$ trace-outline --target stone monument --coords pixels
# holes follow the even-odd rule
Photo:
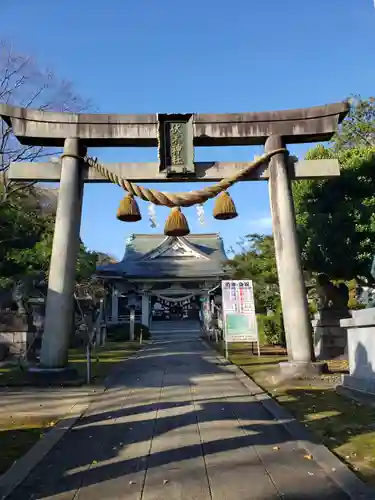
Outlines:
[[[352,318],[341,320],[341,326],[347,328],[348,334],[348,345],[349,375],[342,375],[342,385],[347,388],[375,395],[375,309],[374,304],[369,304],[365,309],[357,310],[352,312]],[[374,257],[370,273],[373,278],[375,278],[375,255]]]
[[[341,320],[341,326],[347,328],[348,334],[348,346],[349,374],[342,375],[342,385],[347,388],[375,395],[375,309],[374,304],[369,303],[366,309],[352,311],[352,318]],[[374,257],[370,273],[373,278],[375,278],[375,255]]]
[[[315,355],[318,360],[327,360],[347,356],[347,332],[346,328],[340,325],[340,320],[351,317],[348,307],[349,295],[348,287],[343,282],[338,285],[334,285],[326,274],[322,273],[317,276],[316,281],[316,292],[318,297],[317,306],[318,311],[314,316],[312,323],[314,334],[314,345]]]
[[[0,344],[5,345],[10,354],[18,356],[25,357],[27,353],[29,344],[30,344],[35,333],[32,316],[27,301],[27,283],[23,280],[18,280],[11,288],[2,293],[0,300]],[[1,351],[5,352],[3,348]]]

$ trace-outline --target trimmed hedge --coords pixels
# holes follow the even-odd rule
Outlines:
[[[260,315],[258,316],[264,336],[265,340],[268,345],[276,345],[286,347],[285,333],[281,308],[278,308],[276,312],[272,315]]]

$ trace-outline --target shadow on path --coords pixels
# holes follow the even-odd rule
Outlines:
[[[20,487],[10,496],[10,500],[44,499],[67,493],[57,499],[87,498],[91,500],[118,498],[119,491],[128,499],[175,498],[188,499],[198,498],[194,490],[198,481],[202,500],[211,498],[212,491],[224,491],[233,483],[233,499],[240,500],[253,498],[268,500],[279,498],[277,491],[287,492],[287,499],[318,499],[344,500],[348,499],[322,472],[315,463],[304,460],[302,451],[297,449],[281,423],[273,420],[260,403],[255,401],[238,379],[217,361],[216,357],[198,341],[150,346],[137,358],[128,361],[116,383],[94,403],[80,420],[49,453]],[[149,492],[159,488],[165,475],[174,477],[174,488],[180,488],[183,493],[180,497],[166,489],[159,497]],[[259,493],[249,497],[244,488],[254,483],[258,482]]]

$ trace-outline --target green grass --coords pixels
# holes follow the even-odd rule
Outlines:
[[[103,347],[98,347],[92,354],[92,384],[99,384],[103,382],[106,377],[115,366],[126,359],[139,349],[140,345],[136,342],[109,342]],[[0,368],[0,386],[15,386],[30,385],[30,381],[26,369],[22,370],[19,365],[12,364]],[[77,370],[81,383],[86,377],[87,364],[86,357],[86,347],[74,349],[69,349],[69,365]]]
[[[96,351],[92,351],[92,383],[97,384],[102,383],[116,365],[125,360],[140,348],[139,342],[110,342],[106,344],[106,346],[97,348]],[[80,377],[85,378],[87,369],[86,350],[82,348],[72,349],[69,352],[69,365],[77,370]]]
[[[0,474],[6,472],[13,464],[17,460],[24,455],[37,443],[41,436],[54,425],[55,422],[51,420],[23,417],[22,421],[13,421],[10,419],[0,423]]]
[[[4,387],[5,386],[16,386],[25,384],[26,386],[27,381],[25,373],[21,370],[19,366],[14,364],[9,364],[11,365],[4,366],[0,368],[0,386]]]
[[[277,379],[277,366],[279,362],[285,360],[286,356],[272,355],[263,355],[259,358],[251,353],[248,344],[234,344],[229,346],[229,360],[238,366],[300,421],[308,427],[317,438],[322,442],[353,470],[366,482],[375,487],[375,409],[370,406],[357,403],[335,392],[335,386],[340,377],[340,373],[347,369],[347,362],[328,362],[329,374],[319,375],[310,380],[298,380],[288,381]],[[215,346],[219,351],[224,352],[222,346]]]

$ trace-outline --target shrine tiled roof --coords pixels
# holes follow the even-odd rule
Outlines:
[[[161,234],[155,235],[135,234],[128,241],[124,257],[120,262],[97,267],[97,275],[105,277],[152,278],[156,279],[169,278],[192,278],[219,277],[225,275],[225,263],[227,259],[222,240],[218,234],[194,234],[183,237],[167,237]]]

